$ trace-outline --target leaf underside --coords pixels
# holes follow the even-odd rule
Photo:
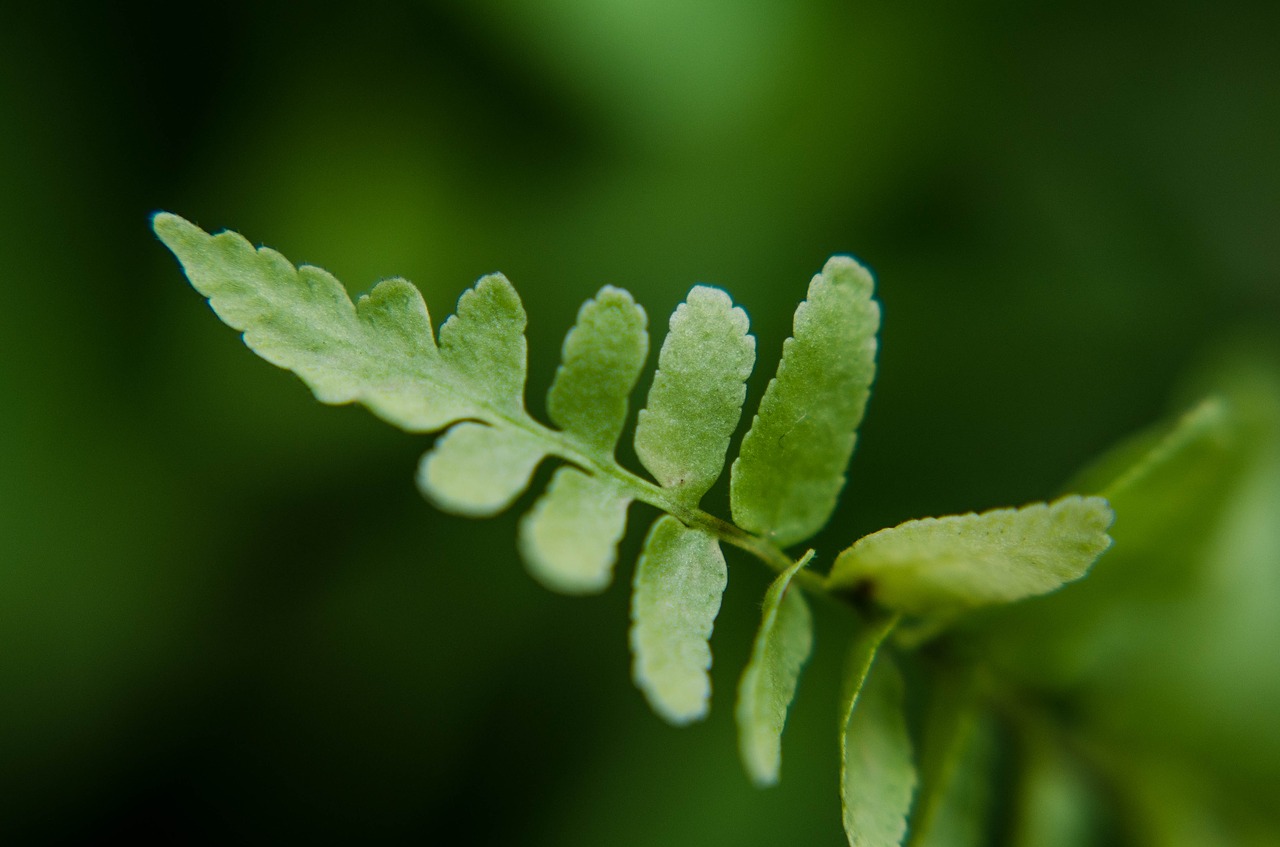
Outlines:
[[[269,362],[297,373],[323,403],[360,402],[386,420],[409,431],[433,432],[458,422],[420,461],[417,481],[425,496],[445,511],[477,517],[495,514],[508,506],[526,487],[533,471],[545,455],[564,452],[554,435],[528,417],[523,401],[526,373],[525,313],[516,292],[502,274],[487,275],[459,298],[456,313],[441,326],[437,345],[426,306],[416,288],[403,279],[384,280],[353,304],[341,283],[320,268],[293,265],[269,247],[256,249],[236,232],[211,235],[177,216],[162,212],[153,218],[153,229],[180,261],[189,279],[224,322],[243,333],[244,343]],[[648,352],[644,313],[625,291],[606,287],[580,311],[578,324],[566,339],[564,359],[547,402],[553,419],[579,451],[602,467],[615,466],[612,453],[626,419],[627,400]],[[548,587],[569,593],[596,593],[608,585],[630,498],[615,481],[573,468],[563,468],[521,525],[520,547],[531,573]]]
[[[423,494],[435,505],[444,511],[471,517],[485,517],[499,513],[524,491],[535,468],[545,455],[545,449],[534,437],[517,430],[495,428],[486,424],[463,422],[452,427],[423,458],[419,466],[418,485]]]
[[[629,396],[638,378],[648,352],[647,317],[628,292],[606,285],[581,307],[575,325],[567,335],[563,346],[562,361],[548,394],[547,408],[550,419],[586,448],[611,456],[626,421]]]
[[[633,678],[657,713],[673,724],[682,725],[705,717],[709,704],[711,652],[708,642],[727,582],[727,568],[717,540],[703,531],[687,528],[672,516],[662,516],[654,524],[647,537],[634,575],[630,640],[633,653]]]
[[[777,374],[768,386],[731,471],[731,504],[734,522],[746,530],[771,538],[782,548],[810,537],[825,525],[835,507],[874,377],[880,309],[872,297],[872,275],[850,257],[834,256],[811,282],[805,299],[794,316],[794,334],[785,343]]]
[[[242,332],[245,344],[267,361],[298,374],[321,402],[332,404],[360,402],[387,421],[410,431],[433,432],[465,417],[495,422],[504,415],[523,414],[526,318],[520,300],[506,278],[497,274],[483,278],[459,300],[458,312],[442,328],[440,346],[435,343],[427,307],[416,287],[401,278],[382,281],[353,305],[342,284],[324,270],[306,265],[296,268],[277,252],[266,247],[257,249],[234,231],[211,235],[174,214],[160,213],[152,220],[155,232],[180,260],[189,279],[225,323]]]
[[[920,615],[945,615],[988,604],[1006,603],[1049,592],[1084,575],[1099,555],[1111,544],[1107,531],[1115,517],[1103,498],[1069,495],[1050,504],[1038,503],[1016,509],[997,509],[983,513],[915,520],[865,536],[839,555],[827,580],[834,589],[866,588],[879,604],[897,611]]]
[[[730,439],[738,425],[746,392],[745,381],[754,366],[756,340],[747,332],[749,324],[745,311],[734,306],[725,291],[705,286],[696,286],[671,317],[669,331],[662,348],[657,371],[644,408],[639,414],[635,437],[636,452],[641,462],[664,488],[675,491],[684,502],[694,507],[722,472]]]
[[[800,673],[812,650],[813,642],[813,625],[811,613],[801,591],[791,589],[792,577],[813,558],[811,552],[780,575],[772,584],[765,596],[761,624],[755,639],[750,659],[740,681],[736,714],[739,737],[739,752],[748,775],[759,788],[778,782],[781,760],[781,738],[790,705],[795,695]]]
[[[520,523],[519,545],[530,574],[549,589],[568,594],[590,594],[602,592],[610,583],[616,558],[616,547],[625,530],[627,508],[632,500],[611,481],[588,475],[575,468],[566,466],[557,470],[547,490]]]

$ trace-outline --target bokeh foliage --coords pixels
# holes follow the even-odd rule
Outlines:
[[[1055,616],[1108,617],[1079,666],[1035,680],[1073,721],[1104,728],[1121,767],[1148,768],[1150,821],[1120,821],[1109,807],[1081,826],[1175,843],[1163,830],[1214,834],[1215,820],[1170,821],[1206,791],[1265,833],[1268,799],[1280,792],[1277,493],[1274,339],[1279,328],[1280,68],[1273,55],[1280,14],[1272,3],[911,4],[811,2],[547,3],[385,2],[330,12],[267,2],[192,8],[185,19],[167,5],[5,8],[0,14],[0,251],[8,301],[0,327],[0,782],[0,834],[19,843],[63,843],[143,831],[221,842],[340,831],[417,842],[460,831],[470,844],[839,843],[832,708],[842,663],[840,620],[818,613],[817,651],[791,718],[783,783],[758,795],[733,757],[732,709],[679,733],[653,719],[629,688],[624,589],[584,603],[544,594],[515,562],[512,517],[481,527],[424,506],[407,471],[425,445],[354,410],[322,409],[294,379],[255,360],[208,314],[146,229],[150,211],[169,207],[212,229],[234,226],[363,289],[387,275],[413,279],[439,314],[482,273],[502,269],[520,288],[529,313],[531,407],[540,405],[577,305],[606,283],[628,288],[653,315],[667,315],[695,281],[722,285],[750,310],[762,357],[774,357],[816,262],[851,251],[876,270],[885,317],[878,380],[839,512],[814,545],[835,552],[860,534],[910,518],[1047,498],[1096,451],[1214,389],[1245,400],[1252,441],[1232,481],[1187,487],[1207,524],[1172,580],[1108,580],[1132,604],[1096,612],[1085,594],[1104,571],[1044,602],[1091,606]],[[713,693],[726,706],[749,648],[768,574],[731,552],[729,588],[716,629]],[[705,502],[725,514],[723,480]]]

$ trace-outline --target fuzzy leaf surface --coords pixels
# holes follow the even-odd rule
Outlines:
[[[442,325],[439,336],[441,355],[472,395],[487,400],[492,407],[511,415],[524,415],[527,345],[524,333],[527,319],[518,295],[502,274],[492,274],[482,278],[459,298],[455,314]]]
[[[735,523],[748,530],[771,538],[780,546],[788,546],[810,537],[825,525],[836,505],[874,378],[880,308],[872,297],[874,283],[869,272],[850,257],[835,256],[810,283],[807,298],[794,313],[793,336],[786,341],[776,376],[769,384],[731,472],[731,504]]]
[[[628,292],[606,285],[580,308],[575,325],[566,336],[562,352],[562,361],[548,395],[547,410],[551,420],[589,449],[611,456],[626,420],[628,399],[643,366],[648,352],[647,317]]]
[[[795,695],[800,673],[813,648],[813,620],[807,604],[800,590],[789,590],[793,576],[813,558],[811,552],[778,577],[769,588],[764,599],[762,621],[755,639],[750,659],[740,681],[736,714],[741,758],[749,776],[758,787],[773,785],[778,782],[781,760],[781,738],[790,705]]]
[[[709,704],[711,653],[709,641],[727,582],[727,567],[717,540],[705,532],[688,528],[670,515],[657,519],[646,538],[634,576],[630,639],[633,655],[633,678],[657,714],[675,725],[683,725],[705,717]]]
[[[176,215],[161,212],[152,219],[155,233],[178,258],[191,283],[226,324],[242,332],[245,343],[261,357],[300,376],[321,402],[332,404],[360,402],[387,421],[410,431],[432,432],[462,418],[496,419],[504,415],[523,414],[522,396],[525,374],[525,313],[510,283],[500,275],[486,276],[460,299],[458,312],[441,330],[441,346],[436,346],[426,305],[416,287],[401,278],[383,281],[353,304],[340,282],[323,270],[306,264],[296,268],[279,253],[266,247],[257,249],[234,231],[211,235]]]
[[[878,649],[892,623],[871,626],[856,640],[850,654],[841,711],[843,718],[841,738],[841,793],[845,831],[851,847],[899,847],[906,830],[906,822],[916,781],[916,772],[902,704],[902,681],[897,669],[885,655],[877,656]]]
[[[1037,503],[1017,509],[997,509],[983,513],[915,520],[865,536],[838,556],[828,580],[834,589],[867,588],[875,601],[888,608],[916,615],[949,614],[984,605],[1006,603],[1049,592],[1084,575],[1111,542],[1107,531],[1115,516],[1103,498],[1071,495],[1050,503]]]
[[[565,594],[591,594],[603,591],[610,583],[616,558],[616,547],[625,530],[627,508],[632,500],[612,481],[588,475],[575,468],[566,466],[557,470],[547,490],[520,523],[519,545],[529,571],[545,587]]]
[[[545,449],[538,439],[521,430],[496,428],[486,424],[463,422],[452,427],[421,460],[417,480],[419,488],[431,502],[444,511],[471,517],[485,517],[499,513],[524,491],[536,466],[545,455]]]
[[[669,331],[661,349],[657,371],[645,407],[640,413],[634,442],[639,459],[664,488],[677,490],[686,504],[695,505],[721,474],[731,435],[737,427],[746,393],[745,382],[755,362],[755,338],[748,333],[749,321],[743,309],[734,306],[728,295],[720,289],[697,285],[670,318]]]

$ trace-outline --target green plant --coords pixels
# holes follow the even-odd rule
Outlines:
[[[417,481],[425,496],[443,510],[479,518],[500,512],[524,491],[536,466],[548,456],[565,462],[520,525],[518,547],[532,577],[553,590],[574,594],[598,593],[609,584],[630,503],[641,500],[664,513],[650,526],[634,575],[631,640],[634,679],[658,715],[679,726],[706,716],[709,700],[710,637],[728,575],[722,542],[749,552],[779,574],[764,598],[762,622],[737,695],[740,755],[751,779],[762,787],[778,780],[782,726],[814,640],[805,592],[835,601],[860,622],[850,653],[841,710],[842,798],[846,833],[853,845],[899,845],[910,828],[911,844],[944,843],[958,795],[956,773],[982,751],[983,720],[965,706],[979,687],[987,699],[1020,715],[1015,698],[961,657],[927,666],[934,705],[925,722],[919,779],[898,662],[971,612],[1048,593],[1083,576],[1109,545],[1113,514],[1105,496],[1124,494],[1196,451],[1215,432],[1218,405],[1201,408],[1170,433],[1110,457],[1082,477],[1081,493],[1013,509],[912,521],[866,536],[839,553],[825,577],[810,569],[814,550],[794,560],[786,551],[821,530],[835,508],[874,376],[879,313],[868,272],[851,258],[833,257],[811,282],[779,364],[730,468],[731,523],[702,511],[699,501],[722,473],[756,354],[746,315],[719,289],[697,286],[672,316],[650,393],[635,425],[635,450],[652,481],[619,465],[613,454],[628,420],[628,400],[649,351],[645,313],[625,291],[606,286],[580,309],[547,400],[551,429],[525,411],[525,314],[506,277],[489,275],[464,294],[437,338],[418,289],[402,279],[384,280],[354,303],[334,277],[226,232],[213,236],[177,216],[161,212],[152,220],[156,233],[180,260],[192,284],[261,357],[300,376],[323,403],[362,403],[382,419],[411,432],[447,431],[421,459]]]

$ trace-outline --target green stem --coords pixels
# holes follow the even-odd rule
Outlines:
[[[733,524],[695,508],[687,518],[679,514],[675,515],[690,526],[696,527],[716,536],[725,542],[754,555],[779,574],[791,567],[794,563],[787,554],[766,539],[747,532]],[[825,579],[816,573],[802,568],[791,578],[810,592],[833,597],[826,586]]]
[[[527,415],[522,421],[503,417],[502,422],[520,427],[549,445],[551,453],[599,476],[612,478],[633,498],[673,515],[687,526],[705,531],[722,541],[750,553],[780,575],[795,563],[786,553],[766,538],[750,533],[731,523],[676,499],[672,493],[618,465],[616,461],[603,463],[584,453],[564,433],[548,428]],[[823,577],[816,573],[802,569],[792,578],[810,593],[834,598]]]

